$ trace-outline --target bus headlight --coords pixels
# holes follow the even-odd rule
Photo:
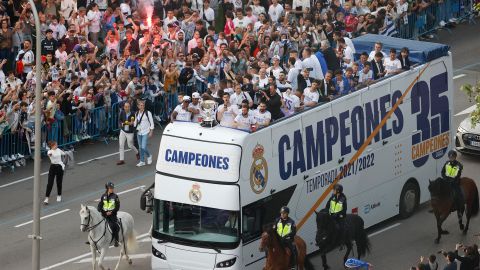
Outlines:
[[[216,264],[216,268],[223,268],[230,267],[234,264],[235,264],[236,261],[236,257],[234,257],[234,258],[220,262]]]
[[[152,253],[154,256],[159,258],[163,260],[166,260],[166,256],[161,252],[154,248],[156,247],[152,246]]]

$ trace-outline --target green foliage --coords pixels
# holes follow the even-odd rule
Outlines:
[[[466,84],[461,86],[460,90],[464,92],[467,96],[468,97],[470,102],[475,101],[476,105],[476,107],[474,111],[470,114],[472,127],[475,127],[480,121],[480,80],[476,85]]]

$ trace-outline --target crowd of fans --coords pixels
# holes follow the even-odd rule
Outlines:
[[[41,36],[36,36],[32,8],[26,0],[0,2],[0,134],[18,133],[17,143],[33,144],[34,113],[41,113],[44,125],[43,138],[54,132],[57,137],[71,136],[76,141],[90,137],[89,131],[106,132],[106,122],[122,107],[114,104],[130,103],[133,111],[137,109],[136,100],[147,100],[146,106],[157,122],[177,119],[199,121],[199,100],[216,100],[219,104],[217,117],[221,125],[238,127],[247,130],[253,126],[265,126],[275,120],[351,92],[380,78],[394,74],[410,67],[407,47],[400,52],[382,50],[382,44],[378,43],[369,55],[364,53],[357,59],[351,38],[367,33],[392,35],[408,26],[408,15],[426,9],[431,3],[427,0],[418,0],[410,4],[404,0],[393,1],[381,0],[318,0],[284,0],[243,0],[35,0],[35,6],[39,13]],[[36,81],[34,60],[41,57],[42,67],[41,82]],[[42,99],[42,112],[35,112],[34,102],[38,98]],[[36,55],[34,47],[36,39],[41,39],[41,55]],[[34,90],[37,83],[42,85],[42,96],[35,97]]]
[[[465,246],[461,244],[456,244],[454,251],[446,251],[442,250],[438,252],[439,256],[444,256],[444,263],[437,261],[437,257],[434,253],[427,258],[421,256],[419,261],[416,266],[411,267],[411,270],[457,270],[457,269],[464,270],[476,270],[480,269],[480,255],[478,247],[476,244],[469,246]],[[443,265],[443,267],[439,267],[439,265]]]

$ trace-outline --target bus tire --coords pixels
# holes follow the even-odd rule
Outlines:
[[[400,197],[399,206],[399,213],[400,217],[404,219],[410,217],[414,213],[417,208],[419,204],[420,195],[419,188],[417,183],[411,180],[409,180],[404,186],[401,193]]]

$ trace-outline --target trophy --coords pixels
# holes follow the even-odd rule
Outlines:
[[[216,121],[214,113],[215,111],[216,106],[216,102],[212,100],[206,100],[201,103],[201,107],[202,113],[204,116],[203,120],[201,122],[201,126],[204,127],[212,127],[216,125]]]

